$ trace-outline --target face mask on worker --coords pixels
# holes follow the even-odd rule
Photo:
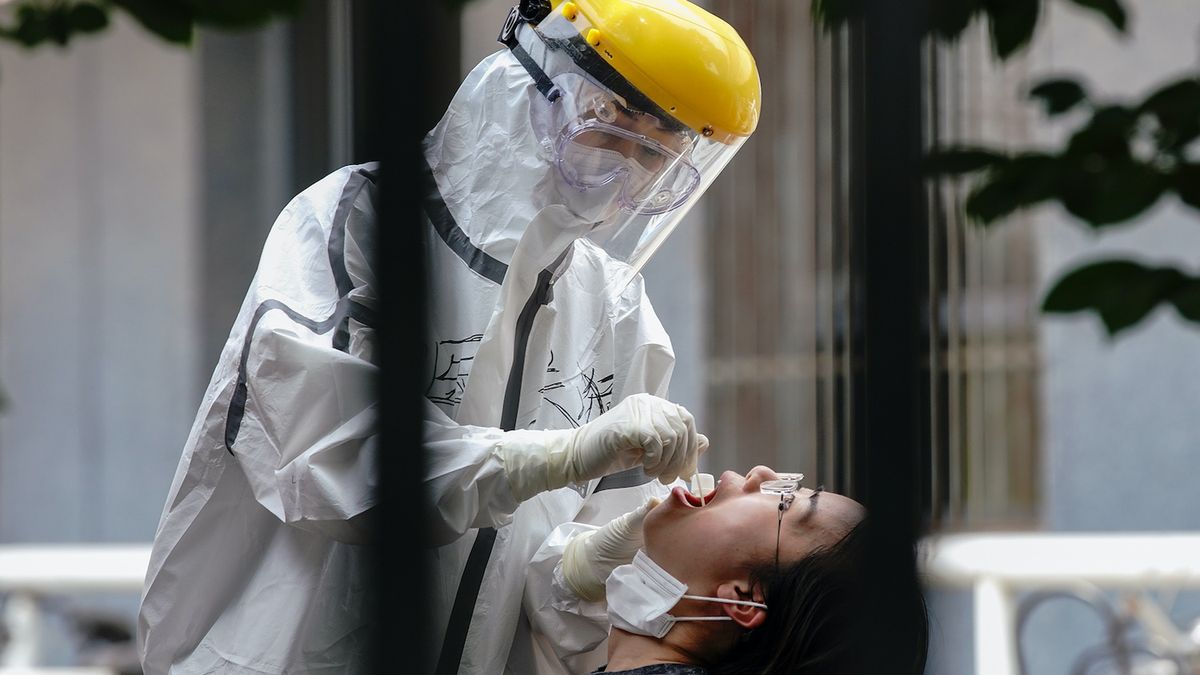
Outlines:
[[[593,186],[578,186],[566,180],[557,168],[554,172],[555,186],[559,202],[564,206],[581,222],[602,225],[613,218],[620,210],[621,184],[600,184]]]
[[[631,633],[658,638],[665,636],[678,621],[732,621],[732,617],[724,616],[677,617],[670,614],[670,610],[682,599],[757,607],[766,610],[768,606],[762,603],[687,594],[688,587],[654,562],[640,549],[631,563],[615,568],[606,581],[606,596],[610,623],[615,627]]]

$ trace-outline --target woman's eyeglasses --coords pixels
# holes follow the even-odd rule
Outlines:
[[[782,519],[785,512],[791,507],[800,488],[800,482],[805,476],[801,473],[777,474],[779,479],[764,481],[760,486],[760,493],[780,496],[780,501],[778,506],[777,529],[777,536],[775,554],[775,563],[777,571],[779,566],[779,551]],[[823,486],[818,486],[809,497],[810,504],[815,505],[818,496],[823,490]]]

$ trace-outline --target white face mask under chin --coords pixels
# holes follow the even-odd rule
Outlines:
[[[636,554],[632,563],[616,567],[606,581],[606,594],[609,620],[613,626],[631,633],[658,638],[665,636],[678,621],[732,621],[730,616],[676,617],[668,613],[681,599],[687,599],[728,604],[749,606],[767,609],[766,605],[762,603],[702,596],[687,595],[687,586],[660,567],[640,549]]]

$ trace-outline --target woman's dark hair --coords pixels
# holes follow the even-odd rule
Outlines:
[[[752,582],[761,589],[768,608],[766,622],[745,635],[722,661],[710,669],[713,675],[775,675],[784,673],[806,675],[856,675],[866,672],[866,658],[871,642],[866,631],[879,628],[868,596],[866,519],[834,545],[816,550],[797,562],[778,568],[773,561],[752,573]],[[922,675],[928,648],[928,615],[923,596],[915,586],[904,598],[905,616],[892,618],[893,628],[911,639],[902,641],[906,646],[905,653],[888,653],[888,661],[895,666],[887,671],[899,675]]]

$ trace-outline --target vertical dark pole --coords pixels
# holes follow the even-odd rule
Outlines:
[[[418,142],[440,119],[461,82],[461,3],[454,0],[419,1],[409,10],[407,2],[393,3],[403,5],[403,12],[378,0],[355,0],[352,18],[354,34],[352,59],[356,76],[383,67],[374,56],[381,50],[392,52],[398,62],[390,65],[391,69],[404,72],[376,73],[385,80],[354,86],[354,157],[356,163],[380,159],[375,150],[381,145],[380,133],[389,125],[414,133]],[[374,46],[373,39],[386,33],[403,44]],[[385,14],[386,20],[400,22],[393,26],[378,26]],[[415,86],[419,83],[420,89],[406,90],[398,86],[402,83]],[[384,105],[385,101],[395,105],[390,108]],[[415,22],[418,15],[423,23]]]
[[[372,581],[374,673],[428,673],[432,668],[428,622],[427,516],[422,491],[423,459],[421,430],[420,369],[411,365],[425,362],[427,293],[419,190],[420,140],[447,101],[438,94],[434,64],[450,59],[457,64],[457,41],[451,50],[437,40],[438,33],[435,3],[386,0],[362,0],[354,7],[361,45],[359,74],[364,76],[356,107],[359,113],[355,155],[380,160],[378,248],[374,265],[379,285],[380,438],[379,504],[376,508],[375,548],[378,552]]]
[[[855,101],[857,188],[855,197],[856,233],[859,238],[862,387],[854,434],[855,490],[870,511],[871,574],[866,586],[871,614],[869,673],[911,673],[912,664],[896,662],[920,639],[920,622],[911,610],[920,597],[912,546],[917,535],[921,485],[918,473],[921,431],[921,372],[923,301],[927,259],[927,233],[919,168],[922,145],[921,72],[921,31],[925,1],[867,0],[857,38],[857,95]]]

